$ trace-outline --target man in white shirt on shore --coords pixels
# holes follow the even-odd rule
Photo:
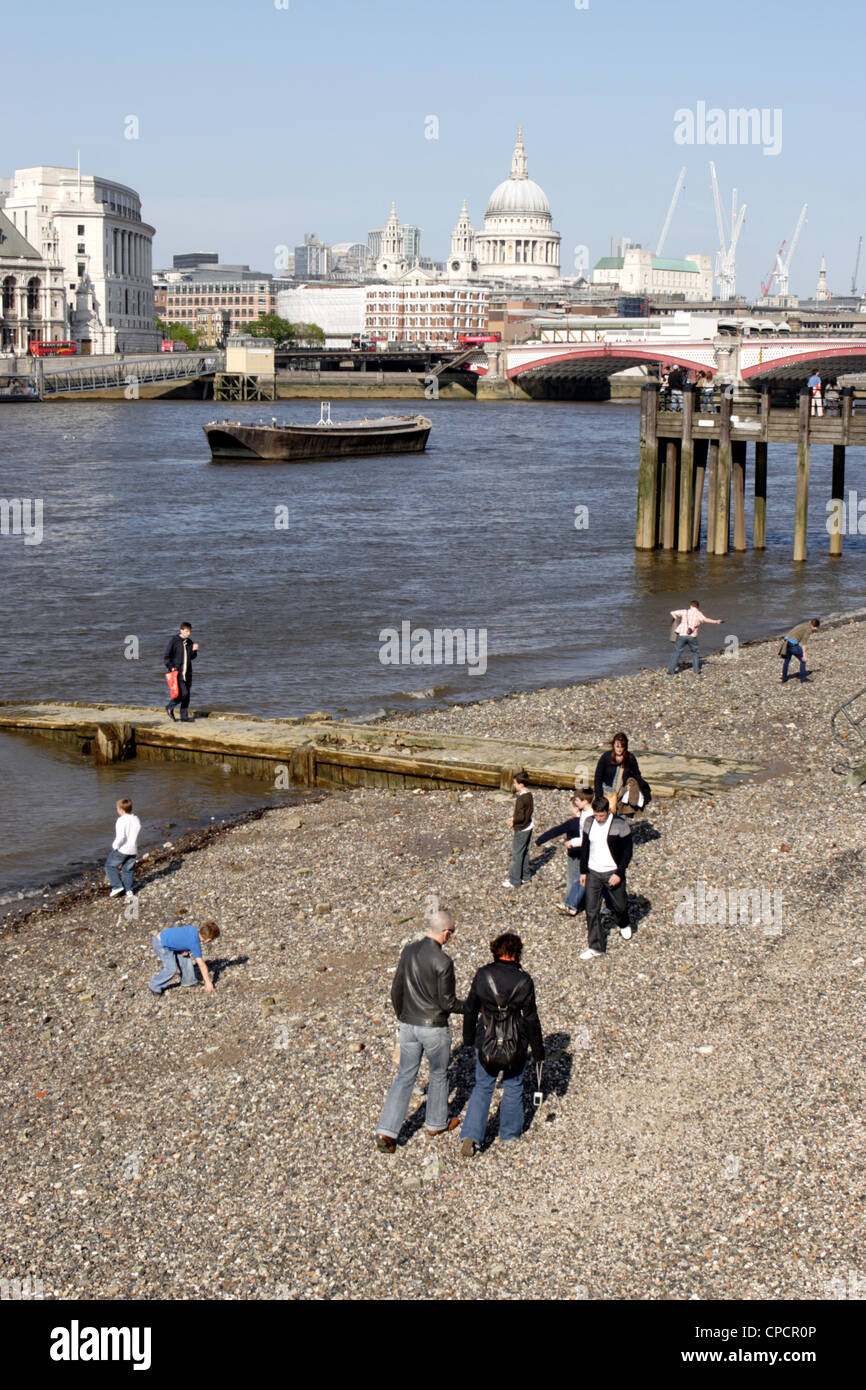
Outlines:
[[[606,952],[606,938],[601,925],[601,905],[604,889],[608,891],[617,927],[623,940],[631,940],[632,932],[629,920],[625,873],[632,856],[633,845],[630,827],[624,817],[612,815],[605,795],[594,797],[592,804],[592,818],[586,825],[581,846],[580,883],[585,886],[588,946],[579,958],[586,961],[599,957]]]
[[[113,844],[105,865],[106,872],[111,888],[110,897],[115,897],[125,893],[126,900],[133,900],[133,872],[137,851],[137,843],[141,828],[140,819],[132,813],[132,801],[128,798],[124,798],[115,803],[118,816]]]
[[[698,639],[699,628],[704,623],[718,625],[723,621],[707,618],[700,610],[698,600],[692,600],[688,609],[671,610],[671,617],[679,620],[676,627],[676,639],[669,663],[668,674],[673,675],[676,669],[680,655],[685,647],[691,651],[692,668],[695,675],[700,675],[701,669]]]

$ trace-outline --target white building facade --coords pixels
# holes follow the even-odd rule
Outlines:
[[[681,295],[687,301],[710,301],[713,296],[713,259],[707,254],[690,254],[682,259],[656,257],[648,248],[633,247],[625,250],[624,255],[604,257],[597,262],[592,275],[593,284],[606,286],[627,295],[646,296]]]
[[[431,280],[425,272],[418,270],[407,274],[402,282],[395,284],[378,284],[365,286],[365,333],[380,340],[433,344],[437,346],[454,345],[461,334],[486,333],[489,313],[489,289],[471,283],[447,284]]]
[[[352,286],[308,284],[278,292],[277,298],[277,315],[293,323],[310,323],[318,325],[325,332],[326,345],[341,346],[364,330],[367,287],[362,285]]]
[[[84,175],[74,169],[52,166],[38,166],[14,171],[3,210],[20,233],[45,257],[61,264],[67,305],[68,338],[76,340],[82,353],[147,352],[158,349],[160,337],[154,327],[154,305],[152,279],[152,241],[155,229],[142,221],[140,199],[133,189],[98,176]]]
[[[66,302],[62,267],[58,262],[47,259],[25,239],[4,213],[0,210],[0,351],[26,354],[32,341],[61,341],[66,339]]]

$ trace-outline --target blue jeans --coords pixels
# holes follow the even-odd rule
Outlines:
[[[529,850],[532,834],[531,830],[513,831],[511,864],[509,870],[509,879],[513,886],[517,887],[530,881],[529,864]]]
[[[482,1066],[476,1054],[475,1081],[461,1130],[461,1139],[471,1139],[479,1144],[483,1141],[497,1077],[489,1074]],[[525,1058],[518,1071],[503,1075],[503,1091],[499,1115],[499,1129],[500,1139],[505,1142],[519,1138],[522,1132],[524,1118],[523,1095]]]
[[[801,681],[805,681],[808,673],[806,669],[805,658],[801,644],[788,642],[786,655],[783,662],[782,679],[785,682],[788,678],[789,665],[793,657],[799,660],[799,676]]]
[[[422,1057],[428,1056],[429,1074],[426,1109],[426,1128],[436,1131],[446,1128],[448,1104],[448,1081],[447,1070],[452,1046],[449,1026],[431,1027],[401,1023],[399,1032],[400,1062],[396,1077],[388,1092],[375,1132],[396,1140],[406,1116]]]
[[[136,856],[132,855],[125,856],[120,851],[112,849],[109,854],[105,866],[106,874],[112,889],[124,888],[130,894],[133,889],[133,872]]]
[[[695,674],[700,674],[700,663],[699,646],[697,637],[686,637],[677,635],[668,668],[668,674],[674,674],[681,653],[686,647],[691,651],[692,668]]]
[[[573,857],[568,855],[566,861],[566,894],[570,893],[574,885],[575,880],[579,879],[580,869],[580,862],[579,857]]]
[[[197,984],[197,980],[193,960],[190,955],[176,952],[163,946],[157,933],[152,939],[152,946],[163,968],[148,984],[153,994],[161,994],[180,968],[181,982],[183,986],[192,986]]]
[[[580,884],[580,877],[578,872],[576,880],[567,894],[564,904],[570,909],[578,911],[584,902],[586,890],[586,886]],[[606,885],[603,890],[604,901],[609,909],[613,911],[613,906],[609,891]]]

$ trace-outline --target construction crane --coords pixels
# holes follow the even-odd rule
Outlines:
[[[729,239],[722,212],[718,180],[714,163],[710,160],[710,167],[715,210],[719,240],[719,251],[716,258],[716,273],[719,283],[719,299],[733,299],[736,291],[736,250],[742,228],[747,204],[738,207],[737,191],[735,187],[732,194],[730,233]]]
[[[789,272],[792,259],[795,250],[804,224],[806,220],[807,204],[803,204],[795,230],[791,240],[786,258],[782,260],[782,247],[777,255],[775,272],[777,284],[777,293],[781,296],[787,296],[789,292]]]
[[[851,281],[851,295],[857,295],[856,283],[859,266],[863,238],[861,234],[859,239],[854,269]]]
[[[777,265],[788,241],[784,240],[779,248],[775,258],[767,280],[761,282],[761,291],[762,297],[766,298],[769,294],[770,289],[776,274]]]
[[[687,166],[683,166],[680,171],[662,229],[656,246],[655,255],[660,257],[683,186]]]

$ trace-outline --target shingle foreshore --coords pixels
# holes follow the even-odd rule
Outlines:
[[[754,757],[767,771],[711,799],[658,802],[637,823],[629,887],[635,936],[626,944],[614,930],[606,957],[584,964],[585,920],[561,917],[552,904],[564,874],[563,849],[533,850],[534,880],[514,895],[500,887],[508,861],[508,798],[501,793],[356,790],[270,813],[226,831],[200,850],[141,871],[137,921],[105,896],[34,914],[2,935],[2,1189],[7,1215],[0,1278],[39,1278],[46,1298],[251,1299],[315,1298],[816,1299],[841,1296],[864,1277],[862,1071],[866,798],[832,768],[855,759],[831,740],[830,715],[864,679],[866,624],[825,631],[811,645],[813,680],[782,685],[773,642],[707,661],[702,679],[652,672],[399,719],[401,726],[602,746],[622,727],[634,748]],[[500,1147],[493,1118],[483,1152],[471,1162],[458,1158],[459,1132],[430,1142],[423,1133],[424,1069],[396,1156],[376,1152],[371,1134],[392,1073],[396,1029],[387,994],[400,947],[418,931],[432,894],[455,912],[458,992],[465,990],[497,930],[521,932],[547,1041],[546,1098],[518,1145]],[[217,970],[216,994],[172,988],[155,1000],[146,985],[156,966],[149,940],[163,925],[215,916],[224,934],[207,954]],[[452,1111],[465,1106],[471,1069],[454,1019]],[[537,828],[564,818],[565,794],[537,793]]]

